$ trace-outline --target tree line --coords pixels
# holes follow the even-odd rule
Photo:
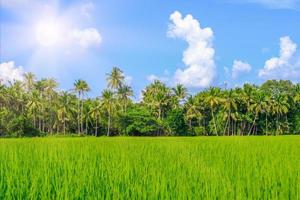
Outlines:
[[[110,136],[119,135],[142,136],[166,136],[177,135],[187,136],[210,135],[214,136],[227,135],[269,135],[300,134],[300,83],[294,84],[287,80],[268,80],[260,86],[249,84],[245,84],[241,87],[222,89],[218,87],[210,87],[191,96],[183,85],[179,84],[174,87],[169,87],[159,80],[155,80],[142,91],[142,98],[140,102],[132,101],[133,93],[132,88],[126,84],[124,74],[121,69],[114,67],[107,77],[107,88],[102,91],[100,96],[95,98],[89,98],[87,94],[91,89],[85,80],[76,80],[72,89],[68,91],[62,91],[58,89],[58,83],[53,79],[43,79],[37,80],[33,73],[24,73],[24,80],[5,83],[0,81],[0,136],[7,137],[37,136],[74,134],[99,136],[104,135]]]

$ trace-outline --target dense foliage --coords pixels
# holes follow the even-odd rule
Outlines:
[[[51,138],[0,139],[0,199],[295,199],[299,199],[300,195],[300,136],[258,137],[199,137],[195,138],[185,137],[161,137],[157,138],[133,137],[118,137],[114,138],[106,137],[97,138],[93,137],[79,138]]]
[[[142,91],[143,97],[140,102],[132,102],[133,91],[131,87],[125,84],[125,78],[123,72],[115,66],[111,73],[107,74],[108,88],[103,91],[98,98],[88,98],[89,87],[86,81],[82,80],[75,81],[74,86],[70,91],[59,91],[57,82],[53,79],[46,79],[36,80],[35,75],[31,73],[24,74],[24,82],[16,81],[12,83],[0,83],[0,136],[12,137],[31,136],[38,136],[58,134],[77,133],[81,135],[129,135],[144,136],[171,135],[263,135],[300,134],[300,84],[294,84],[289,81],[270,80],[259,86],[249,84],[231,89],[223,89],[215,87],[208,88],[193,95],[189,95],[186,88],[180,84],[171,89],[157,79]]]

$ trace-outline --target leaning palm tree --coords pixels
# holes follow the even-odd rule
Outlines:
[[[107,90],[107,89],[102,92],[101,98],[103,105],[104,109],[105,108],[108,115],[107,132],[107,136],[110,136],[111,122],[112,115],[115,107],[115,99],[114,94],[111,90]]]
[[[77,118],[78,134],[81,134],[83,131],[83,100],[84,96],[90,89],[86,81],[79,79],[80,80],[76,80],[74,84],[74,91],[77,92],[78,96],[77,107]]]
[[[121,88],[124,83],[125,78],[123,73],[122,70],[117,67],[113,67],[113,68],[111,72],[112,73],[107,74],[107,77],[108,87],[114,90],[116,90],[120,88]]]
[[[205,99],[205,103],[209,105],[211,112],[211,114],[213,121],[215,132],[215,133],[218,137],[218,132],[216,124],[215,116],[214,113],[217,106],[221,103],[222,99],[220,95],[221,91],[221,89],[220,88],[212,87],[207,91]]]

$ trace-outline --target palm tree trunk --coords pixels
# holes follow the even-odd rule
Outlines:
[[[81,99],[81,133],[83,133],[83,99]]]
[[[96,138],[98,135],[97,131],[98,129],[98,116],[96,114],[96,121],[95,134]]]
[[[161,112],[161,107],[159,107],[158,114],[158,118],[161,119],[161,115],[162,111]]]
[[[66,133],[66,125],[65,118],[63,124],[63,130],[65,136]]]
[[[266,112],[266,123],[265,124],[266,128],[265,126],[266,131],[265,135],[268,135],[268,116]]]
[[[211,113],[213,120],[215,131],[215,133],[218,137],[218,133],[216,125],[215,117],[214,116],[213,110],[211,107]]]
[[[253,123],[248,133],[248,137],[250,135],[252,130],[254,127],[257,117],[257,113],[256,112],[255,117]]]
[[[110,114],[109,112],[108,119],[108,123],[107,132],[107,136],[110,136],[110,127],[111,119]]]
[[[80,135],[80,93],[78,94],[77,109],[77,123],[78,135]]]

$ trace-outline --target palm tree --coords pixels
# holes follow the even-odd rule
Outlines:
[[[300,102],[300,84],[299,82],[296,86],[295,84],[294,91],[294,95],[293,99],[295,103],[296,103]]]
[[[112,116],[115,106],[115,101],[114,94],[111,90],[107,90],[107,89],[102,92],[101,98],[104,108],[105,108],[108,115],[107,133],[107,136],[110,136],[111,120]]]
[[[25,78],[24,83],[25,87],[28,92],[32,91],[34,87],[35,81],[35,75],[33,73],[29,72],[30,73],[25,73],[24,76],[24,80]]]
[[[185,113],[185,119],[188,121],[189,129],[192,129],[192,120],[194,119],[198,119],[200,123],[201,117],[202,119],[203,115],[198,108],[198,107],[196,103],[196,101],[194,97],[189,97],[186,104],[185,105],[186,112]]]
[[[187,88],[182,85],[183,84],[178,84],[173,88],[172,89],[172,90],[176,99],[177,102],[175,102],[179,104],[181,103],[185,100],[188,95]]]
[[[166,87],[166,85],[158,80],[155,80],[153,83],[146,87],[146,88],[143,92],[143,102],[151,108],[152,108],[157,111],[156,112],[158,119],[160,119],[163,117],[164,113],[164,109],[170,104],[171,100],[171,93],[170,88]]]
[[[236,119],[236,117],[235,113],[237,109],[236,99],[234,91],[231,88],[229,91],[225,92],[225,97],[223,102],[222,103],[223,109],[226,113],[225,115],[226,123],[224,129],[224,135],[225,135],[227,127],[228,126],[228,136],[231,129],[231,121]],[[232,129],[232,133],[234,132]],[[229,126],[227,125],[229,124]]]
[[[253,134],[254,132],[254,130],[253,129],[256,123],[256,121],[258,118],[259,114],[263,112],[266,106],[265,99],[265,95],[261,90],[257,90],[254,94],[253,92],[252,104],[251,102],[250,109],[248,109],[254,113],[254,119],[251,127],[248,133],[249,136],[253,130]]]
[[[122,70],[117,67],[113,67],[112,71],[110,72],[112,73],[107,74],[107,77],[108,87],[114,90],[116,90],[122,87],[125,78],[123,73]]]
[[[65,136],[66,130],[66,122],[70,121],[71,117],[71,115],[74,111],[75,110],[72,103],[72,99],[69,93],[65,91],[62,91],[60,95],[58,101],[57,116],[58,120],[63,124],[63,132]]]
[[[217,106],[221,103],[222,99],[220,96],[221,91],[220,88],[211,87],[208,91],[207,90],[206,96],[204,101],[209,105],[211,111],[211,115],[212,117],[215,130],[215,133],[218,137],[218,132],[215,119],[214,112]]]
[[[89,114],[95,121],[95,128],[94,126],[95,132],[94,134],[97,138],[98,134],[98,122],[101,114],[102,102],[101,103],[100,99],[97,98],[92,102],[91,107]]]
[[[38,97],[40,97],[38,92],[37,91],[33,91],[33,92],[26,106],[27,107],[29,112],[33,117],[33,125],[34,127],[38,126],[36,124],[36,114],[37,114],[40,109],[41,111],[42,106],[41,99]]]
[[[276,96],[274,100],[274,110],[273,110],[276,115],[277,127],[276,132],[278,136],[280,129],[280,125],[279,120],[281,116],[287,114],[289,110],[289,105],[287,96],[285,96],[281,94],[280,94]]]
[[[122,85],[118,90],[118,98],[122,103],[123,110],[126,114],[127,108],[127,106],[128,102],[133,95],[133,91],[131,87],[127,85]]]
[[[264,102],[264,107],[263,111],[265,115],[265,135],[268,135],[268,118],[270,111],[271,113],[272,103],[272,99],[269,97],[271,96],[265,95]]]
[[[78,130],[78,134],[81,134],[83,131],[83,100],[84,96],[90,89],[86,81],[79,79],[80,80],[76,80],[74,84],[74,91],[77,92],[78,96],[77,107],[77,120]]]

